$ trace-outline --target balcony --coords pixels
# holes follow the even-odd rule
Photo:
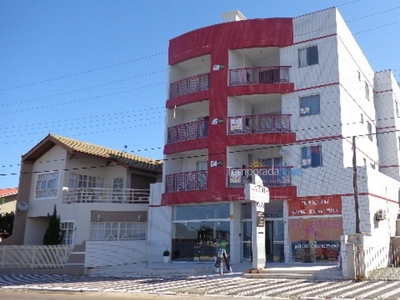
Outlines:
[[[208,136],[208,119],[199,121],[186,123],[168,128],[168,137],[167,142],[168,144],[185,141],[198,139],[200,138],[204,138]]]
[[[289,66],[278,66],[272,67],[259,67],[249,68],[233,69],[229,70],[229,86],[235,86],[253,84],[262,84],[267,83],[271,84],[278,83],[289,83]]]
[[[258,133],[269,133],[290,132],[290,114],[264,114],[262,115],[252,115],[233,117],[228,118],[229,123],[228,134],[232,135],[233,134]]]
[[[207,183],[208,171],[191,171],[193,172],[178,173],[174,174],[166,175],[166,193],[180,192],[185,191],[202,190],[207,189]]]
[[[150,189],[118,189],[96,188],[66,188],[64,196],[64,203],[120,203],[124,204],[145,203],[149,203]]]
[[[209,88],[209,84],[210,80],[209,77],[209,73],[204,73],[206,74],[202,74],[195,76],[189,77],[170,84],[170,99],[189,94],[200,91],[208,90]]]
[[[228,175],[228,188],[235,188],[244,187],[245,183],[248,183],[251,178],[251,174],[258,174],[263,181],[264,186],[270,187],[273,186],[291,186],[291,181],[292,167],[262,167],[258,168],[229,168],[227,173]]]

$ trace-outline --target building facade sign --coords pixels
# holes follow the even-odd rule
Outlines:
[[[307,198],[294,200],[289,202],[289,216],[299,216],[297,217],[305,216],[328,215],[342,215],[342,208],[341,197],[322,197],[320,198]]]

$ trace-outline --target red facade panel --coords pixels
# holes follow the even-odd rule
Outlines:
[[[232,49],[273,46],[280,47],[285,47],[293,44],[293,23],[291,18],[274,18],[272,19],[258,19],[238,21],[219,24],[195,30],[180,36],[170,41],[169,50],[169,64],[172,65],[191,58],[211,53],[218,49],[222,49],[226,53],[228,49]]]

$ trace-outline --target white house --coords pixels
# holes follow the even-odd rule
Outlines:
[[[150,191],[150,185],[161,180],[162,162],[53,134],[49,134],[26,154],[22,156],[21,171],[14,230],[13,235],[2,243],[10,245],[42,245],[44,234],[49,225],[48,216],[53,214],[54,205],[60,218],[63,237],[62,244],[74,246],[73,253],[85,254],[69,259],[87,267],[94,265],[124,263],[124,255],[128,251],[128,260],[142,261],[147,259],[148,214]]]

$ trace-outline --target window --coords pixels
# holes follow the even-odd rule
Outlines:
[[[399,110],[399,106],[397,100],[395,100],[395,106],[396,116],[399,117],[400,117]]]
[[[70,175],[69,183],[69,187],[72,188],[84,188],[88,187],[95,188],[103,188],[104,186],[104,179],[102,178],[88,175],[84,175],[72,173]]]
[[[70,173],[69,184],[69,192],[68,194],[70,199],[74,199],[74,201],[81,202],[94,202],[101,198],[102,191],[98,189],[104,188],[104,178],[98,177],[73,173]]]
[[[123,195],[124,183],[124,179],[123,177],[113,178],[113,189],[112,198],[113,202],[116,201],[120,202],[123,201]]]
[[[63,236],[61,244],[66,245],[72,245],[73,243],[73,238],[74,222],[60,222],[60,227],[62,235]]]
[[[316,167],[322,166],[322,154],[321,149],[322,151],[322,146],[318,145],[319,146],[315,146],[305,147],[301,148],[302,160],[302,166],[303,168]]]
[[[357,72],[358,76],[358,80],[361,81],[361,74],[359,70]]]
[[[361,123],[364,124],[364,117],[362,113],[361,116]]]
[[[365,80],[365,95],[367,100],[370,100],[370,89],[368,84]]]
[[[317,46],[312,46],[312,47],[301,49],[299,49],[299,67],[303,67],[313,65],[318,64],[318,50]]]
[[[367,122],[368,137],[371,141],[373,140],[372,127],[371,123],[367,121],[366,124]]]
[[[53,198],[57,197],[59,173],[57,172],[53,172],[55,173],[49,173],[39,174],[37,177],[36,187],[35,192],[35,198]]]
[[[91,224],[91,240],[106,240],[113,241],[136,240],[146,240],[146,224],[148,223],[143,222],[137,223],[139,222],[96,222]]]
[[[315,115],[320,113],[320,96],[318,95],[312,95],[314,96],[301,97],[300,100],[300,117],[304,116]]]
[[[196,164],[196,170],[199,171],[206,171],[207,169],[207,161],[197,161]]]

